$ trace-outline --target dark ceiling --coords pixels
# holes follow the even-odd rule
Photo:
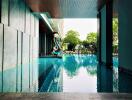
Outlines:
[[[29,6],[34,12],[38,12],[42,13],[45,12],[49,12],[52,18],[95,18],[97,15],[97,0],[26,0],[26,1]]]
[[[48,12],[52,18],[95,18],[97,17],[97,13],[98,9],[102,7],[102,5],[103,5],[109,1],[111,0],[26,0],[26,2],[32,10],[34,12],[41,13]],[[113,0],[116,1],[118,0]]]

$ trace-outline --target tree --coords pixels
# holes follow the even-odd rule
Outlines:
[[[83,42],[82,40],[82,44],[86,49],[89,45],[89,44],[85,39]]]
[[[115,18],[113,20],[113,45],[117,45],[118,43],[118,20],[119,19]]]
[[[68,31],[65,38],[64,39],[64,43],[69,43],[68,48],[68,50],[73,50],[74,49],[76,45],[80,43],[79,34],[77,31],[69,30],[71,31]]]
[[[114,53],[118,53],[118,19],[117,18],[113,18],[113,51]]]
[[[96,32],[92,32],[88,34],[87,35],[86,41],[89,43],[96,43],[97,41],[97,33]]]
[[[95,32],[90,32],[92,33],[88,33],[86,38],[87,39],[82,42],[85,47],[90,51],[92,52],[90,53],[96,53],[97,51],[97,33]]]

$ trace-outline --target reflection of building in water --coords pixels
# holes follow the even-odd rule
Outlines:
[[[58,70],[55,75],[54,78],[51,83],[49,87],[48,92],[62,92],[63,90],[63,74],[62,76],[63,72],[62,68],[58,68],[60,69],[56,69]]]
[[[62,68],[61,68],[58,60],[55,61],[55,63],[51,62],[50,59],[48,60],[49,59],[45,60],[43,58],[39,67],[40,71],[39,69],[40,73],[39,71],[39,92],[61,92],[62,90],[62,86],[63,82],[62,75],[59,74],[62,74]],[[43,64],[42,62],[43,60]],[[55,64],[56,63],[58,64]]]

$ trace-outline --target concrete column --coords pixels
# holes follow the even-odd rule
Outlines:
[[[98,50],[97,55],[97,59],[100,64],[101,62],[101,27],[100,29],[101,23],[101,15],[100,11],[97,15],[97,20],[98,18],[97,23],[98,23],[97,26],[97,32],[98,30],[97,35],[97,48]]]
[[[110,91],[110,93],[113,92],[113,73],[111,69],[106,67],[106,66],[99,64],[97,66],[97,91],[100,92],[105,92],[109,93]]]
[[[112,10],[113,6],[112,8],[113,3],[112,0],[108,0],[108,2],[104,5],[100,11],[100,30],[101,34],[100,32],[101,40],[100,38],[101,44],[100,43],[101,48],[101,52],[100,50],[101,56],[100,60],[103,64],[108,65],[112,65],[112,15],[113,11]]]
[[[125,72],[128,72],[132,74],[132,44],[131,46],[132,40],[132,10],[131,12],[132,6],[132,0],[119,0],[118,2],[119,10],[118,14],[119,26],[119,34],[118,32],[119,36],[119,67],[123,70],[125,70]]]

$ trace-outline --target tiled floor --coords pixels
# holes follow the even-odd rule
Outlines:
[[[132,100],[132,94],[124,94],[126,93],[120,94],[115,94],[111,93],[113,94],[99,93],[92,94],[84,93],[0,93],[0,100]]]

